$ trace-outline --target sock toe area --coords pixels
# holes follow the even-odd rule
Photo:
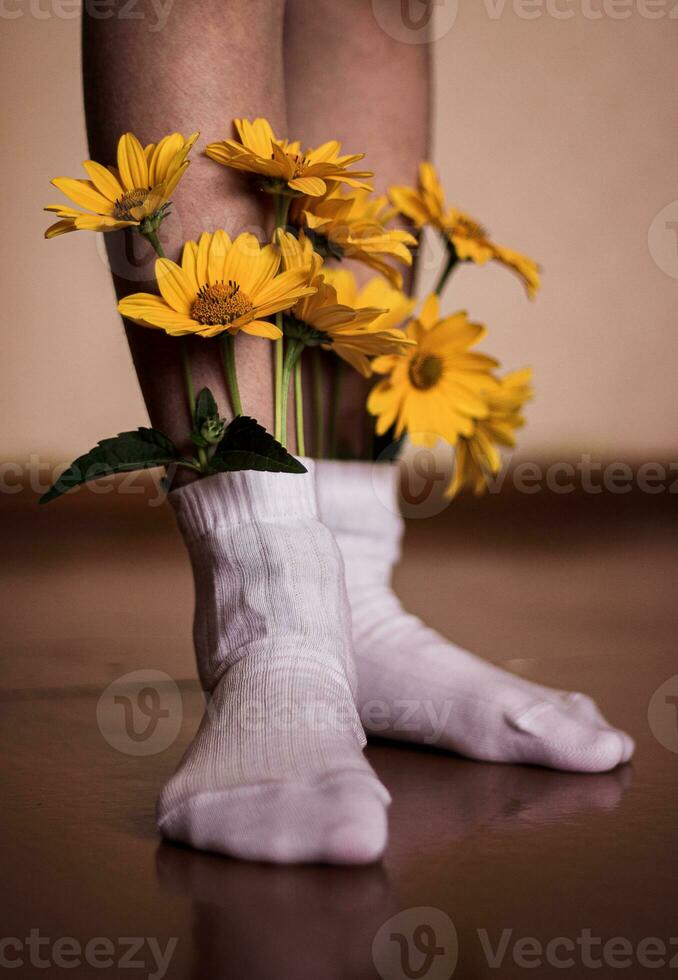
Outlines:
[[[623,731],[614,729],[621,736],[624,748],[621,761],[624,763],[628,762],[633,756],[635,752],[635,740],[627,733]]]
[[[375,779],[370,778],[351,783],[338,782],[326,795],[327,802],[331,801],[329,822],[322,833],[325,842],[320,849],[324,852],[321,860],[335,864],[360,865],[374,863],[382,857],[386,847],[388,831],[386,809],[390,802],[390,797],[384,787]]]
[[[563,702],[570,712],[582,722],[591,724],[595,728],[615,732],[621,739],[623,746],[621,762],[625,763],[629,761],[635,752],[635,741],[628,733],[611,725],[602,713],[594,700],[585,694],[574,692],[564,695]]]
[[[525,761],[573,772],[605,772],[628,760],[633,749],[633,743],[629,736],[610,728],[601,728],[579,720],[566,711],[549,702],[539,702],[522,711],[507,718],[508,724],[527,737],[526,743],[516,746]]]
[[[390,795],[371,772],[356,771],[333,774],[315,782],[274,781],[200,794],[188,798],[165,813],[159,812],[158,829],[166,838],[206,850],[244,859],[280,863],[327,863],[356,865],[372,863],[382,856],[387,840],[386,808],[390,802]]]

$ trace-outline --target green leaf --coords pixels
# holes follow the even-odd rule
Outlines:
[[[62,495],[73,487],[113,474],[126,472],[175,463],[188,463],[181,456],[177,448],[171,440],[158,430],[142,427],[134,431],[124,432],[115,437],[101,440],[96,447],[77,459],[64,471],[56,482],[39,500],[42,505]]]
[[[272,472],[303,473],[307,471],[301,462],[292,455],[254,419],[247,416],[238,416],[229,425],[210,462],[211,469],[215,472],[225,472],[243,470],[254,470]]]
[[[206,420],[213,417],[218,417],[218,406],[209,388],[205,387],[199,391],[196,399],[195,416],[195,427],[198,432]]]

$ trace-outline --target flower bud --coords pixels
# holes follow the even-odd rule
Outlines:
[[[200,431],[201,436],[210,444],[218,444],[222,438],[226,427],[225,420],[216,416],[211,416],[204,421]]]

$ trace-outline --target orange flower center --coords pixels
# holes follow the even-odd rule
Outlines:
[[[301,177],[307,165],[306,156],[299,154],[288,154],[294,165],[293,179]]]
[[[143,205],[150,191],[150,188],[135,188],[126,192],[119,198],[115,201],[114,210],[114,216],[117,220],[126,221],[132,221],[136,220],[131,213],[132,209]]]
[[[202,325],[222,325],[227,326],[240,317],[252,310],[254,305],[250,298],[234,280],[226,282],[220,281],[210,285],[202,286],[192,306],[191,317]]]
[[[409,365],[408,372],[409,379],[414,388],[421,390],[428,390],[432,388],[437,384],[443,373],[443,365],[441,359],[435,355],[425,354],[417,354],[412,357]]]

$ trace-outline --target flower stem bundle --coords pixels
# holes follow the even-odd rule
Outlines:
[[[531,298],[539,289],[539,268],[530,258],[495,243],[483,226],[463,211],[447,205],[437,174],[431,163],[421,163],[418,187],[391,187],[388,197],[373,195],[370,171],[355,169],[363,154],[344,155],[336,140],[304,151],[298,142],[276,136],[266,119],[234,120],[234,137],[208,144],[204,152],[217,164],[238,170],[272,201],[272,235],[264,242],[246,231],[232,238],[222,229],[204,231],[197,241],[186,241],[178,261],[166,256],[161,241],[162,224],[171,216],[171,198],[186,171],[199,134],[171,133],[145,148],[131,132],[120,137],[115,165],[84,161],[86,179],[56,178],[52,183],[73,202],[46,207],[60,219],[45,232],[48,239],[81,229],[143,236],[155,250],[155,291],[129,294],[118,302],[118,311],[128,320],[177,338],[191,425],[181,448],[160,431],[144,427],[104,440],[71,465],[42,499],[49,500],[84,482],[110,474],[155,466],[184,467],[203,477],[240,468],[304,473],[303,463],[288,451],[288,444],[302,457],[306,455],[306,426],[310,426],[316,456],[345,454],[339,430],[344,371],[348,368],[366,378],[379,377],[367,399],[366,445],[375,435],[432,447],[441,439],[455,447],[455,470],[448,491],[452,496],[465,487],[481,493],[502,463],[497,446],[513,446],[524,403],[532,396],[529,369],[499,377],[497,360],[472,349],[487,332],[464,313],[442,314],[441,298],[460,264],[497,262],[517,275]],[[238,378],[238,335],[243,333],[273,344],[274,433],[270,433],[245,413]],[[410,266],[423,228],[431,227],[444,243],[445,258],[435,289],[415,313],[416,298],[403,291],[402,267]],[[213,344],[222,365],[230,419],[207,388],[195,392],[190,361],[192,341]],[[312,412],[304,412],[305,370],[308,359]],[[353,268],[370,268],[374,276],[359,286]],[[293,424],[287,427],[291,390],[294,398]],[[410,223],[410,230],[394,226],[395,219]]]

